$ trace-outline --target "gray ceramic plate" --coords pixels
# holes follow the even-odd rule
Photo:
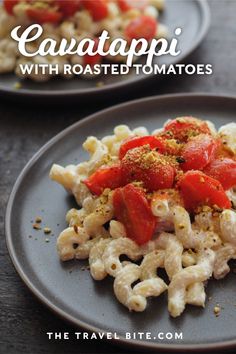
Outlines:
[[[185,94],[156,97],[139,100],[113,107],[93,115],[75,124],[62,132],[46,144],[31,160],[22,172],[15,185],[9,200],[6,217],[6,231],[7,243],[11,258],[19,274],[23,280],[38,298],[57,314],[76,325],[82,326],[86,330],[116,332],[120,335],[120,343],[135,345],[141,347],[156,349],[180,350],[187,349],[212,349],[229,347],[236,345],[236,332],[235,328],[236,318],[236,274],[231,274],[221,281],[209,281],[207,289],[207,295],[212,297],[211,301],[207,301],[205,309],[188,306],[181,318],[172,319],[168,315],[166,294],[150,301],[146,311],[142,313],[129,313],[114,297],[111,278],[98,282],[94,281],[87,270],[82,269],[88,262],[74,261],[61,264],[56,253],[56,236],[67,226],[64,220],[67,210],[75,205],[73,199],[69,197],[62,187],[50,181],[48,175],[51,165],[55,162],[64,165],[84,160],[86,155],[80,146],[88,135],[94,135],[100,138],[112,133],[113,127],[118,124],[128,124],[133,128],[144,124],[151,130],[162,126],[165,120],[182,115],[192,115],[211,120],[218,126],[235,120],[236,104],[236,98],[206,95],[189,95]],[[183,332],[183,341],[138,340],[126,341],[124,337],[124,332],[151,332],[154,338],[157,332]],[[39,214],[43,217],[43,224],[51,227],[55,236],[49,236],[50,242],[46,244],[43,232],[33,230],[31,221]],[[218,318],[213,315],[213,308],[218,303],[224,308]]]
[[[0,76],[0,94],[8,94],[21,97],[26,95],[36,98],[42,98],[50,100],[60,95],[60,99],[66,99],[69,97],[85,97],[89,96],[90,100],[94,96],[104,97],[104,93],[112,93],[118,89],[123,91],[124,88],[136,85],[146,79],[150,78],[150,76],[138,75],[131,73],[125,76],[109,75],[105,77],[100,77],[95,80],[84,80],[77,78],[70,80],[58,79],[52,80],[46,83],[35,83],[29,80],[22,82],[23,87],[19,90],[14,89],[14,84],[18,80],[16,76],[7,74]],[[161,17],[161,21],[168,25],[171,35],[176,27],[180,27],[184,30],[180,38],[179,47],[182,51],[181,55],[177,57],[165,57],[157,58],[159,64],[174,64],[177,62],[182,62],[200,43],[204,37],[209,26],[210,18],[209,9],[206,0],[166,0],[166,9]],[[95,84],[102,80],[106,86],[98,88]]]

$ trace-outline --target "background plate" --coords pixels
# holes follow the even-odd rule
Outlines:
[[[18,90],[14,88],[14,84],[20,80],[13,74],[0,75],[0,94],[7,94],[21,96],[29,95],[35,98],[40,97],[50,100],[59,96],[63,99],[70,97],[84,97],[89,95],[89,98],[99,95],[104,98],[104,92],[111,93],[115,90],[120,89],[123,93],[124,88],[132,86],[151,78],[151,75],[136,75],[132,72],[128,75],[119,76],[117,75],[109,75],[92,80],[83,80],[79,78],[74,78],[70,80],[59,78],[51,80],[45,83],[38,83],[28,80],[22,82],[22,88]],[[166,8],[160,18],[161,22],[167,25],[172,36],[176,27],[180,27],[183,29],[182,34],[179,38],[179,47],[183,51],[178,57],[165,57],[156,58],[156,62],[160,64],[174,64],[178,62],[182,62],[200,43],[205,35],[209,26],[210,18],[209,9],[206,0],[166,0]],[[103,81],[105,85],[102,87],[96,87],[96,82]]]
[[[67,210],[75,205],[73,199],[69,197],[62,187],[51,181],[48,176],[51,165],[55,162],[64,165],[84,160],[86,155],[80,146],[88,135],[94,135],[100,138],[111,133],[114,126],[118,124],[129,124],[132,128],[142,125],[146,126],[151,130],[161,126],[167,119],[182,115],[192,115],[211,120],[218,126],[235,120],[236,98],[205,95],[189,95],[173,95],[149,98],[135,101],[107,109],[79,122],[68,128],[47,143],[31,160],[22,172],[15,185],[9,200],[6,216],[6,231],[7,243],[11,258],[18,272],[23,280],[38,298],[50,308],[65,319],[88,330],[97,331],[117,332],[121,337],[120,342],[155,349],[159,348],[172,350],[195,349],[209,349],[227,347],[236,345],[236,333],[235,329],[236,317],[236,287],[235,274],[228,275],[224,280],[208,282],[207,295],[212,297],[211,301],[207,301],[205,309],[188,306],[186,310],[180,318],[173,319],[168,316],[166,294],[150,301],[147,310],[142,313],[129,313],[114,297],[112,286],[112,277],[98,283],[92,279],[89,272],[82,269],[88,262],[76,261],[60,263],[56,251],[56,238],[60,231],[66,227],[65,216]],[[154,337],[157,332],[183,332],[183,341],[165,341],[125,341],[123,337],[125,332],[139,332],[151,332]],[[51,227],[55,236],[49,236],[50,242],[46,244],[43,232],[33,230],[31,221],[39,214],[43,217],[43,224]],[[216,318],[213,313],[213,308],[218,303],[223,307],[220,317]]]

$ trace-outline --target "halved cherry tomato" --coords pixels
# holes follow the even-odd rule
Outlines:
[[[234,186],[236,185],[236,161],[233,160],[229,158],[219,158],[221,159],[216,159],[211,162],[204,170],[204,173],[212,177],[220,182],[225,190],[229,189]]]
[[[185,171],[193,169],[194,170],[202,170],[214,158],[216,151],[219,145],[218,141],[211,136],[206,134],[201,134],[194,137],[189,140],[184,147],[182,151],[181,156],[185,162],[181,163],[180,167]]]
[[[134,181],[138,181],[143,182],[145,188],[151,191],[155,191],[159,189],[171,188],[174,182],[175,172],[175,168],[170,164],[169,159],[165,156],[160,154],[154,150],[151,150],[149,146],[145,145],[145,146],[138,147],[128,151],[125,156],[121,161],[122,174],[124,179],[125,183],[129,183]]]
[[[136,18],[130,21],[125,30],[125,34],[127,38],[131,40],[134,39],[139,39],[143,38],[149,41],[150,40],[154,38],[157,30],[157,22],[153,17],[149,16],[142,15],[142,16]]]
[[[75,14],[80,8],[81,4],[81,0],[55,0],[55,4],[59,7],[60,11],[63,13],[63,17],[69,17]]]
[[[168,138],[174,138],[182,142],[187,142],[190,137],[195,136],[196,136],[202,133],[211,135],[210,129],[209,128],[206,122],[204,122],[196,118],[187,116],[185,117],[180,117],[173,120],[172,120],[164,126],[164,131],[163,136],[165,136]]]
[[[131,184],[129,184],[124,187],[116,189],[114,192],[113,197],[114,215],[118,221],[122,222],[125,227],[126,231],[128,237],[135,241],[137,244],[141,245],[149,241],[152,237],[154,233],[157,221],[156,220],[152,213],[144,192],[140,189]]]
[[[107,1],[105,0],[82,0],[82,3],[84,7],[88,10],[93,18],[94,21],[100,21],[107,17],[108,15],[108,10]]]
[[[102,58],[100,54],[97,54],[92,56],[88,54],[87,54],[83,56],[83,64],[86,65],[90,65],[92,68],[95,64],[99,64],[101,62]],[[94,51],[97,50],[99,42],[99,40],[98,38],[94,38]]]
[[[123,185],[122,180],[121,169],[120,165],[113,165],[115,166],[107,167],[102,167],[95,172],[85,180],[83,181],[87,187],[88,187],[91,192],[97,195],[100,195],[106,187],[107,188],[114,189],[122,186]]]
[[[13,15],[13,10],[14,6],[21,0],[4,0],[3,3],[4,7],[8,14]]]
[[[184,175],[180,180],[178,184],[180,191],[184,201],[185,208],[193,212],[198,206],[203,205],[213,206],[215,205],[220,208],[227,209],[231,208],[231,204],[229,199],[226,194],[220,182],[213,178],[207,175],[200,171],[187,171]]]
[[[27,16],[33,21],[34,21],[40,24],[47,23],[58,23],[62,18],[62,13],[61,13],[55,9],[48,7],[49,8],[45,8],[29,7],[26,11]]]
[[[127,139],[121,144],[119,152],[119,159],[121,159],[124,157],[128,150],[145,145],[149,145],[151,149],[155,149],[161,153],[165,152],[165,143],[164,139],[158,137],[152,136],[146,136],[140,137],[136,136]]]
[[[119,158],[122,159],[125,155],[127,151],[139,146],[149,145],[151,149],[155,149],[157,151],[162,154],[176,155],[178,154],[180,149],[180,145],[173,139],[163,139],[162,137],[158,136],[145,136],[141,137],[134,137],[126,139],[122,145],[121,146],[119,152]]]
[[[142,10],[146,9],[145,8],[148,4],[148,0],[118,0],[118,4],[120,8],[121,11],[124,12],[131,10],[132,8],[136,8]]]

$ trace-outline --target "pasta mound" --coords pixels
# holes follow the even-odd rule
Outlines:
[[[127,237],[126,225],[115,219],[112,198],[114,191],[106,187],[101,195],[92,194],[83,181],[90,176],[100,168],[118,162],[120,145],[129,138],[136,136],[140,137],[150,135],[145,127],[141,127],[131,130],[126,124],[115,127],[113,135],[106,136],[100,140],[94,137],[88,137],[83,146],[90,156],[88,161],[64,167],[54,164],[50,172],[50,178],[65,187],[75,198],[81,209],[71,209],[67,214],[66,219],[69,226],[59,236],[57,242],[57,248],[60,259],[64,261],[75,259],[88,259],[92,277],[96,280],[101,280],[109,275],[114,278],[114,293],[119,302],[130,310],[139,312],[146,310],[148,297],[157,297],[166,291],[168,296],[168,309],[171,316],[176,317],[181,315],[187,304],[204,307],[206,298],[205,287],[206,282],[212,275],[216,280],[225,277],[230,270],[228,260],[236,258],[236,213],[234,209],[236,205],[235,187],[226,192],[232,203],[232,209],[219,209],[205,205],[198,207],[192,216],[186,209],[178,191],[170,188],[157,191],[148,195],[151,202],[151,212],[158,220],[158,228],[150,241],[142,245],[138,245],[135,241]],[[236,128],[235,122],[221,127],[218,134],[210,122],[212,134],[223,135],[229,150],[234,151],[235,147],[231,136]],[[164,268],[168,276],[168,283],[161,278],[157,273],[158,268]],[[120,255],[126,255],[130,261],[120,260]],[[157,130],[152,133],[157,135]],[[158,130],[159,135],[163,132]]]

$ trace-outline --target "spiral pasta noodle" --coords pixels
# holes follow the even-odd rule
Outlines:
[[[188,211],[178,190],[165,188],[148,195],[152,217],[148,214],[146,209],[142,209],[143,217],[149,217],[150,222],[155,221],[154,237],[144,244],[138,244],[129,234],[131,225],[135,230],[136,225],[125,224],[118,220],[115,213],[114,192],[111,188],[106,188],[98,195],[92,193],[83,181],[101,168],[117,165],[119,158],[119,152],[123,142],[133,138],[146,138],[148,132],[146,128],[140,127],[133,130],[122,124],[114,129],[114,134],[104,137],[100,140],[90,136],[83,145],[89,155],[89,160],[76,165],[62,167],[56,164],[52,166],[50,174],[51,179],[59,183],[68,191],[73,194],[81,209],[70,209],[66,217],[69,226],[59,236],[57,242],[57,248],[60,259],[64,261],[76,258],[89,260],[91,276],[96,280],[101,280],[110,275],[114,280],[113,288],[117,300],[131,311],[143,312],[148,305],[148,297],[157,297],[166,292],[168,300],[168,309],[171,316],[176,317],[180,316],[188,304],[204,307],[206,300],[205,284],[209,278],[221,279],[230,272],[229,260],[236,259],[236,211],[232,208],[221,209],[214,206],[203,205],[194,214]],[[131,209],[126,211],[125,216],[127,223],[131,222],[129,216],[139,205],[132,205]],[[228,127],[220,129],[220,133],[230,144],[231,140],[225,135]],[[166,271],[168,281],[163,280],[161,269]],[[162,134],[164,130],[158,130],[153,134]],[[216,131],[211,127],[212,134],[217,135]],[[139,186],[140,182],[134,182],[134,186]],[[123,204],[123,195],[119,194]],[[139,233],[146,232],[143,228]],[[121,191],[122,187],[116,188]]]

